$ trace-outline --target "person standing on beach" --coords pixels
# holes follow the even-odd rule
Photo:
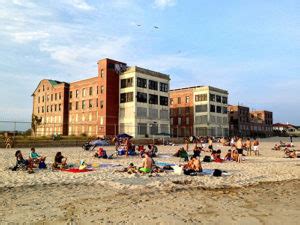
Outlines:
[[[255,137],[253,143],[253,148],[255,156],[259,156],[259,142]]]
[[[245,145],[246,144],[247,155],[248,155],[252,156],[251,155],[252,148],[251,150],[252,144],[250,138],[247,138]]]
[[[236,143],[236,148],[238,152],[238,161],[236,162],[241,163],[243,152],[243,143],[242,138],[238,138],[238,141]]]
[[[213,142],[211,136],[208,140],[208,147],[210,152],[212,152],[213,148]]]

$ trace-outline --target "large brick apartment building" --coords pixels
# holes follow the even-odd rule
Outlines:
[[[273,113],[269,111],[264,110],[258,111],[250,111],[249,107],[242,106],[238,105],[229,105],[228,108],[229,113],[230,133],[231,135],[252,136],[262,135],[263,136],[271,136],[273,132],[272,130],[273,120]]]
[[[177,137],[186,137],[191,135],[200,136],[227,136],[229,133],[229,129],[227,108],[228,100],[228,91],[209,86],[194,86],[196,87],[191,87],[176,89],[170,91],[170,108],[171,116],[170,114],[171,132],[172,136]]]
[[[137,67],[127,67],[126,63],[121,62],[109,59],[103,59],[98,62],[98,76],[74,82],[69,83],[45,79],[41,81],[33,94],[33,114],[36,118],[41,119],[34,131],[35,135],[40,136],[47,136],[55,134],[70,135],[77,135],[84,134],[98,136],[113,136],[120,132],[127,132],[135,137],[140,136],[145,136],[150,133],[155,134],[169,130],[169,121],[164,118],[164,113],[169,114],[168,108],[169,76],[164,74]],[[138,111],[143,111],[143,115],[139,115]],[[139,96],[144,97],[141,103]],[[142,79],[143,87],[139,87]],[[151,112],[157,116],[151,116]],[[163,109],[167,111],[162,113]],[[136,128],[140,126],[144,128]],[[156,125],[157,129],[153,129]]]

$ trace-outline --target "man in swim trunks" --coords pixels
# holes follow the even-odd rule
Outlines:
[[[139,168],[139,171],[143,173],[150,173],[152,171],[153,161],[151,157],[150,158],[149,153],[145,153],[145,158],[143,159],[142,166],[143,167]]]
[[[238,157],[238,161],[236,162],[240,163],[242,158],[243,152],[243,143],[242,138],[239,138],[237,142],[236,143],[236,148],[238,152],[238,156],[239,155]]]

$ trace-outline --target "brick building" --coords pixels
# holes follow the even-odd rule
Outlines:
[[[168,110],[168,100],[169,76],[152,71],[136,67],[127,67],[126,63],[116,61],[109,59],[103,59],[98,62],[98,76],[70,83],[43,79],[33,93],[33,115],[41,120],[34,131],[37,136],[48,136],[56,133],[66,135],[79,135],[84,134],[96,136],[112,136],[118,134],[120,130],[118,126],[122,125],[122,131],[127,131],[134,136],[139,135],[134,128],[131,133],[129,127],[136,127],[138,124],[135,119],[136,110],[138,110],[137,92],[139,83],[138,77],[143,77],[149,84],[146,84],[146,89],[149,85],[149,91],[146,92],[147,98],[143,103],[148,113],[154,108],[160,111],[163,107]],[[132,97],[131,104],[126,104],[126,108],[130,108],[132,113],[127,113],[123,112],[124,106],[124,101],[123,77],[131,76],[132,87],[134,91],[126,94]],[[160,129],[156,130],[155,133],[159,132],[169,130],[169,122],[158,116],[155,120],[155,124],[159,125]],[[166,97],[167,104],[160,107],[154,106],[160,104],[151,100],[155,93],[158,99]],[[153,82],[160,88],[163,82],[167,89],[162,92],[161,89],[151,90],[150,86]],[[124,119],[124,117],[133,119],[126,124],[119,121]],[[121,107],[122,113],[119,113]],[[149,126],[149,120],[146,125]]]
[[[170,112],[171,134],[175,137],[186,137],[191,135],[200,136],[227,136],[229,131],[228,116],[227,112],[228,92],[218,88],[207,86],[197,86],[185,88],[170,90]]]
[[[249,107],[242,106],[238,105],[228,105],[229,116],[230,130],[230,135],[243,136],[272,136],[273,113],[269,111],[261,110],[263,111],[252,111],[251,113]]]

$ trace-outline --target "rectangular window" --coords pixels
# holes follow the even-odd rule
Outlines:
[[[228,102],[228,98],[226,97],[222,97],[222,102],[223,104],[227,104]]]
[[[85,100],[83,100],[82,103],[82,109],[85,109]]]
[[[38,97],[38,103],[40,103],[40,97]]]
[[[160,91],[164,92],[168,92],[168,84],[166,83],[160,83]]]
[[[207,94],[198,94],[200,95],[195,95],[195,102],[203,101],[207,101]]]
[[[191,102],[190,101],[190,97],[188,96],[186,96],[185,101],[187,103]]]
[[[55,113],[57,110],[57,105],[55,103],[54,108]]]
[[[140,118],[146,118],[147,116],[147,108],[141,107],[137,107],[137,117]]]
[[[53,101],[53,94],[51,94],[51,101]]]
[[[55,100],[57,100],[57,93],[55,93]]]
[[[160,117],[161,119],[165,119],[168,120],[169,118],[169,111],[165,109],[161,109],[160,112]]]
[[[59,104],[58,111],[61,111],[61,104]]]
[[[78,98],[79,94],[79,90],[76,90],[75,93],[75,97]]]
[[[104,86],[101,86],[100,89],[100,93],[103,94],[104,92]]]
[[[78,110],[79,108],[79,103],[80,102],[76,101],[75,108],[75,110]]]
[[[181,104],[181,97],[178,97],[177,99],[177,103],[180,104]]]
[[[216,96],[214,94],[210,94],[210,101],[216,101]]]
[[[98,99],[94,100],[96,101],[96,107],[98,107]]]
[[[42,106],[42,113],[44,113],[44,106]]]
[[[98,96],[99,92],[99,87],[97,85],[96,89],[96,93]]]
[[[173,98],[170,98],[170,105],[173,105]]]
[[[149,104],[156,104],[157,106],[158,102],[158,96],[156,95],[149,94]]]
[[[147,103],[147,94],[146,93],[138,92],[137,93],[137,102]]]
[[[125,79],[122,79],[121,82],[121,88],[123,88],[132,87],[133,85],[133,78],[129,78]]]
[[[133,92],[128,92],[130,93],[122,93],[120,96],[120,103],[132,102],[133,100]]]
[[[158,132],[158,125],[156,124],[150,124],[150,134],[152,135],[156,135]]]
[[[158,110],[156,109],[151,109],[150,107],[149,112],[149,118],[152,119],[158,119]]]
[[[210,105],[210,112],[216,112],[215,105]]]
[[[216,96],[216,102],[222,103],[221,102],[221,96],[217,95]]]
[[[89,100],[89,108],[92,108],[93,107],[92,100]]]
[[[86,89],[84,87],[82,90],[82,97],[85,97],[86,95]]]
[[[70,91],[70,99],[72,99],[72,91]]]
[[[180,116],[178,119],[178,125],[181,125],[182,123],[182,118]]]
[[[158,82],[156,81],[149,80],[149,89],[154,90],[158,90]]]
[[[100,108],[102,109],[104,107],[104,103],[102,99],[100,102]]]
[[[228,112],[227,107],[223,107],[223,114],[227,114]]]
[[[186,125],[189,125],[189,117],[186,117]]]
[[[54,111],[53,110],[53,106],[51,104],[50,108],[50,112]]]
[[[49,112],[49,106],[47,106],[47,112]]]
[[[104,74],[104,70],[102,68],[100,72],[100,77],[103,78]]]
[[[71,112],[72,108],[72,103],[69,103],[69,109]]]
[[[207,105],[205,104],[201,105],[196,105],[195,110],[197,112],[207,112]]]
[[[137,77],[137,87],[146,88],[147,88],[147,80],[142,78]]]
[[[89,95],[92,96],[93,94],[93,87],[90,87],[89,90]]]
[[[185,107],[185,113],[188,114],[190,113],[190,107]]]
[[[59,100],[61,100],[62,96],[60,92],[59,95]]]
[[[138,123],[138,134],[141,135],[146,135],[147,133],[147,124],[145,123]]]
[[[160,96],[160,105],[167,106],[168,106],[168,97],[162,96]]]
[[[221,106],[217,106],[217,111],[216,109],[217,113],[222,113],[222,107]]]

